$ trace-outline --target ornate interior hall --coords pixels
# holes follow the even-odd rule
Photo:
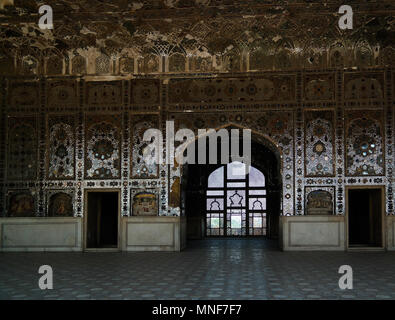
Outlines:
[[[395,4],[393,0],[346,1],[352,9],[352,29],[340,27],[342,1],[334,0],[46,0],[47,14],[53,14],[53,28],[45,29],[40,23],[42,0],[0,0],[0,299],[99,299],[103,298],[150,299],[357,299],[394,299],[395,213],[394,209],[395,47]],[[168,132],[169,125],[197,137],[201,129],[216,129],[217,161],[206,164],[148,163],[145,159],[152,141],[163,143],[162,157],[167,160],[187,137],[175,138]],[[222,136],[245,130],[251,130],[251,165],[246,173],[234,173],[245,165],[231,157],[219,162],[229,144]],[[56,271],[56,290],[42,293],[35,284],[38,266],[50,263]],[[347,263],[355,269],[355,291],[341,291],[338,286],[338,268]],[[148,129],[159,129],[159,134],[150,140],[144,137]],[[201,135],[187,146],[213,140]],[[246,146],[240,135],[239,146]]]

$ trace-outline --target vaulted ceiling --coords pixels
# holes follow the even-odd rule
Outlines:
[[[381,51],[394,45],[395,33],[395,2],[391,0],[370,1],[352,0],[347,1],[323,0],[303,0],[150,0],[131,1],[125,0],[49,0],[45,1],[29,0],[0,0],[4,4],[11,3],[0,10],[0,56],[19,56],[32,55],[38,57],[62,54],[66,56],[73,52],[92,49],[99,50],[107,55],[118,56],[127,52],[142,56],[149,53],[161,56],[169,56],[177,52],[187,56],[224,55],[231,51],[248,52],[259,49],[271,54],[284,50],[291,55],[312,55],[338,47],[346,49],[361,47],[371,51]],[[40,30],[38,26],[38,7],[44,4],[52,6],[54,14],[54,30]],[[339,17],[338,10],[342,4],[349,4],[354,10],[354,30],[340,30],[338,26]]]

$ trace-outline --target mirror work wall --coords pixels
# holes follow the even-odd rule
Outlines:
[[[211,0],[203,1],[115,1],[111,3],[48,1],[54,10],[54,30],[40,30],[35,19],[39,3],[18,1],[1,9],[0,50],[0,215],[7,217],[56,216],[84,216],[85,189],[121,189],[121,215],[181,215],[182,166],[148,165],[143,162],[144,132],[151,128],[160,128],[166,141],[166,121],[174,121],[175,129],[251,128],[254,141],[267,147],[277,156],[281,165],[281,215],[346,215],[346,188],[356,186],[376,186],[385,188],[384,205],[387,215],[394,215],[394,102],[395,92],[394,1],[348,1],[354,10],[354,30],[341,30],[337,27],[339,2],[335,1],[274,1],[242,1]],[[90,15],[83,12],[86,7],[90,8]]]

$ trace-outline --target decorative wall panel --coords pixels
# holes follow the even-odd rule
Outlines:
[[[158,195],[156,190],[147,189],[143,191],[141,190],[132,190],[131,198],[133,203],[132,208],[132,216],[158,216]]]
[[[144,132],[149,129],[159,129],[158,115],[132,115],[131,120],[131,161],[131,177],[135,179],[153,179],[158,178],[159,173],[159,169],[157,164],[148,164],[144,161],[143,156],[143,152],[150,142],[143,141]]]
[[[306,200],[305,206],[307,215],[330,215],[334,214],[335,202],[335,187],[320,186],[316,186],[312,187],[308,186],[310,187],[305,187],[305,202]]]
[[[77,55],[73,57],[71,61],[72,69],[72,74],[86,74],[86,70],[87,68],[86,63],[86,59],[83,57],[79,55]]]
[[[172,72],[184,72],[185,70],[186,63],[186,59],[184,55],[180,54],[173,54],[173,55],[169,57],[169,71]]]
[[[3,56],[0,55],[0,73],[4,75],[10,75],[14,73],[15,72],[14,65],[14,59],[9,57]]]
[[[199,72],[208,72],[212,70],[212,57],[204,57],[194,56],[190,58],[190,71]]]
[[[65,190],[53,190],[48,193],[48,211],[47,215],[51,217],[65,217],[74,215],[73,198],[73,191]]]
[[[111,61],[109,57],[107,55],[103,54],[99,56],[95,59],[96,74],[107,74],[111,72]]]
[[[159,57],[155,55],[151,54],[148,54],[138,60],[138,69],[140,73],[154,73],[159,72]]]
[[[21,63],[21,73],[24,75],[37,75],[39,72],[39,64],[38,59],[30,55],[23,57]]]
[[[383,140],[382,111],[356,111],[354,112],[348,112],[346,121],[347,125],[346,134],[346,174],[349,176],[378,176],[383,175],[385,171],[384,148]]]
[[[132,101],[130,102],[134,105],[159,104],[160,102],[160,84],[159,80],[131,80],[131,95]]]
[[[27,112],[29,113],[38,111],[40,101],[39,96],[39,87],[37,82],[11,82],[9,89],[9,112]]]
[[[86,145],[85,166],[85,179],[115,179],[120,178],[120,152],[121,134],[120,130],[121,120],[121,115],[115,114],[109,114],[105,115],[86,115],[86,126],[85,141]]]
[[[32,193],[28,190],[13,190],[8,192],[7,197],[8,199],[7,216],[14,217],[32,217],[36,215],[36,208],[35,199]]]
[[[384,98],[383,89],[384,80],[383,78],[383,74],[377,73],[369,73],[362,75],[357,73],[353,74],[351,73],[347,74],[346,72],[345,77],[345,100],[362,100],[366,99],[379,100]]]
[[[334,100],[334,78],[332,75],[324,74],[320,75],[314,74],[309,74],[304,76],[304,94],[305,100],[321,101],[324,100]]]
[[[334,113],[331,111],[307,111],[305,114],[305,174],[307,177],[312,176],[334,176],[334,171],[336,159],[334,143]]]
[[[253,102],[276,101],[291,101],[295,99],[295,78],[291,76],[272,76],[265,78],[256,78],[234,79],[223,78],[223,79],[216,78],[212,79],[171,79],[169,85],[169,104],[184,103],[240,103]]]
[[[47,175],[49,179],[74,179],[75,173],[75,135],[74,131],[75,121],[75,116],[48,116],[47,135],[48,150],[47,165]]]
[[[86,90],[87,95],[86,97],[86,101],[89,106],[122,106],[123,103],[122,98],[122,81],[113,81],[111,82],[87,82],[86,85],[87,89]]]
[[[78,87],[76,81],[53,80],[47,82],[47,108],[50,110],[62,110],[63,107],[70,108],[77,108],[79,104]]]
[[[129,57],[124,57],[119,60],[119,66],[121,75],[122,74],[133,74],[134,72],[134,59]]]
[[[7,165],[7,179],[12,180],[33,180],[37,178],[38,155],[38,147],[37,136],[36,119],[32,117],[28,118],[8,118],[8,142]]]
[[[5,161],[3,165],[5,178],[1,202],[8,211],[11,192],[26,189],[32,195],[36,215],[53,214],[67,211],[59,204],[55,210],[53,195],[63,191],[73,199],[74,216],[82,216],[84,211],[84,188],[122,188],[122,215],[133,214],[133,195],[148,189],[155,189],[159,215],[180,215],[181,166],[146,166],[142,160],[142,151],[146,145],[141,139],[146,129],[160,128],[165,143],[165,119],[174,120],[176,127],[193,129],[251,128],[254,141],[264,144],[281,159],[282,177],[282,215],[307,214],[311,207],[306,200],[310,192],[322,190],[330,193],[333,201],[333,213],[341,215],[345,210],[345,185],[386,185],[386,211],[393,214],[393,134],[394,122],[393,113],[394,77],[390,69],[383,73],[381,69],[375,71],[359,72],[325,70],[286,74],[279,72],[244,74],[237,77],[202,78],[203,74],[180,78],[175,77],[142,78],[95,82],[68,76],[44,79],[34,82],[12,80],[8,82],[8,89],[1,90],[4,108],[5,136],[3,144]],[[359,91],[364,90],[361,78],[372,79],[369,94],[356,96],[351,93],[354,85]],[[20,206],[13,214],[31,215]],[[186,66],[194,68],[195,59],[189,58]],[[289,84],[281,98],[281,83]],[[214,95],[207,96],[212,88]]]
[[[49,75],[59,75],[63,74],[63,59],[60,57],[54,56],[49,58],[48,58],[46,62],[46,73]]]
[[[265,50],[261,48],[251,51],[250,53],[249,60],[249,69],[252,70],[269,70],[273,68],[274,59],[273,55],[269,55],[267,50]]]

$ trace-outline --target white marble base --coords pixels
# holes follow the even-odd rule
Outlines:
[[[391,215],[393,216],[386,216],[386,225],[385,223],[386,229],[386,246],[387,250],[391,251],[395,251],[395,216]]]
[[[82,251],[82,219],[71,217],[66,218],[50,217],[38,217],[36,218],[0,218],[0,251]]]
[[[344,251],[346,247],[345,242],[345,224],[343,216],[306,216],[286,216],[280,217],[280,247],[285,251]]]
[[[122,224],[122,234],[121,238],[122,248],[123,251],[181,251],[186,245],[186,221],[185,217],[152,216],[153,217],[123,217],[121,222]]]

